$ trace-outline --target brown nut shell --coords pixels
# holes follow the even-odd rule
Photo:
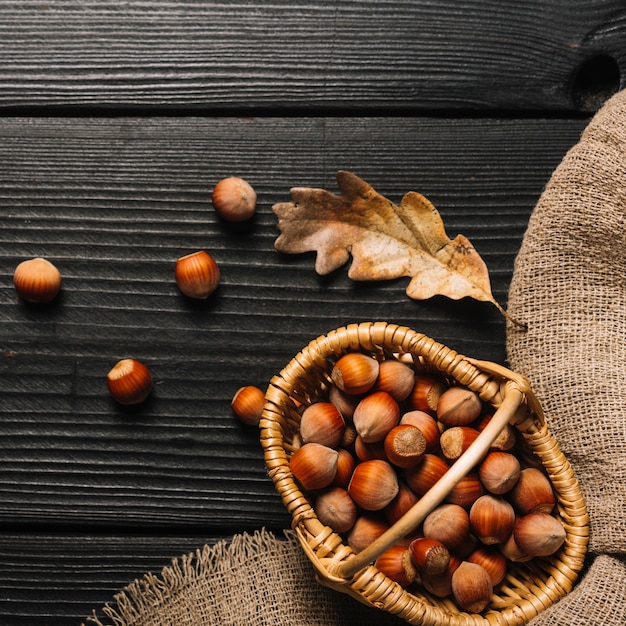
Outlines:
[[[441,542],[435,539],[428,537],[421,537],[413,540],[409,545],[409,550],[412,561],[419,571],[425,573],[432,575],[440,574],[447,570],[450,559],[450,553],[447,547]]]
[[[417,574],[416,568],[412,562],[407,547],[400,545],[396,545],[389,548],[380,555],[376,560],[374,564],[378,570],[399,584],[403,587],[407,587],[415,581]]]
[[[476,472],[470,472],[459,480],[455,486],[453,487],[445,498],[446,502],[457,504],[465,508],[469,508],[479,497],[483,495],[483,489]]]
[[[49,261],[40,257],[35,258],[23,261],[17,266],[14,272],[13,281],[17,292],[23,300],[34,303],[47,303],[52,301],[59,293],[61,286],[62,278],[58,269]]]
[[[231,401],[231,408],[235,416],[243,423],[249,425],[258,426],[260,421],[265,402],[265,393],[259,388],[252,385],[248,385],[239,388],[234,395]]]
[[[239,177],[232,176],[220,180],[214,187],[212,194],[212,203],[215,210],[222,219],[229,222],[242,222],[248,220],[254,215],[256,207],[257,195],[253,187],[245,180]]]
[[[440,436],[440,445],[442,454],[447,460],[452,462],[458,459],[469,447],[477,438],[480,434],[478,430],[468,426],[458,426],[445,429]]]
[[[520,475],[521,469],[520,461],[514,454],[503,451],[496,450],[488,453],[478,467],[478,472],[479,478],[486,490],[494,494],[499,495],[507,493],[514,487],[518,480]]]
[[[328,526],[338,533],[343,533],[349,531],[353,526],[357,517],[357,509],[356,505],[345,489],[338,487],[330,487],[319,494],[316,498],[313,508],[320,522]]]
[[[358,516],[352,528],[347,535],[346,540],[349,546],[357,553],[363,550],[390,528],[389,524],[383,519],[371,513],[366,513]]]
[[[304,409],[302,414],[300,424],[300,435],[304,443],[314,442],[335,448],[339,446],[342,441],[345,430],[345,423],[341,414],[335,405],[329,402],[315,402]]]
[[[179,289],[185,296],[195,299],[207,299],[218,287],[220,280],[220,271],[217,262],[208,252],[202,250],[183,256],[176,261],[174,273],[176,282]]]
[[[431,537],[440,541],[452,552],[458,552],[468,543],[470,535],[470,524],[468,511],[459,505],[446,503],[438,506],[426,516],[423,522],[423,530],[424,536]]]
[[[342,391],[351,395],[357,395],[366,393],[372,388],[378,378],[379,370],[379,362],[373,358],[365,354],[357,352],[351,352],[340,357],[331,370],[331,377],[334,384]]]
[[[384,438],[384,448],[386,456],[390,463],[399,468],[406,468],[416,466],[422,461],[426,448],[426,440],[421,430],[414,426],[407,424],[399,424],[391,429]]]
[[[482,403],[477,393],[469,389],[462,387],[451,387],[443,392],[439,398],[436,411],[438,420],[447,426],[461,426],[468,425],[478,418],[482,410]]]
[[[152,390],[152,377],[148,368],[143,363],[131,358],[119,360],[107,374],[107,384],[110,394],[119,404],[126,405],[136,405],[145,401]]]
[[[331,485],[337,472],[338,452],[330,447],[315,443],[307,443],[296,450],[292,456],[289,463],[292,474],[305,490],[317,490],[322,489]]]
[[[408,424],[419,428],[424,436],[426,441],[426,453],[431,453],[438,450],[441,431],[435,418],[427,412],[418,410],[414,410],[404,413],[401,417],[400,424]]]
[[[507,572],[508,566],[506,557],[497,548],[488,546],[480,546],[468,555],[467,560],[472,563],[476,563],[484,568],[490,576],[494,587],[504,580]]]
[[[448,387],[448,385],[443,378],[435,375],[421,374],[416,375],[412,391],[407,400],[409,405],[412,410],[419,410],[434,415],[436,411],[438,402],[441,395]]]
[[[564,526],[556,517],[546,513],[530,513],[517,519],[513,533],[516,543],[522,552],[532,557],[541,556],[549,556],[555,553],[565,541],[566,533]]]
[[[556,498],[550,481],[543,471],[538,468],[532,467],[528,467],[521,470],[519,477],[515,485],[509,493],[509,498],[520,515],[524,515],[528,513],[551,513],[556,503]]]
[[[368,511],[378,511],[384,509],[395,497],[399,490],[398,478],[395,470],[387,461],[377,459],[359,463],[355,468],[347,490],[351,498],[362,508]]]
[[[390,430],[399,423],[400,417],[400,408],[398,404],[387,392],[381,391],[376,391],[365,396],[356,407],[353,416],[353,424],[358,434],[365,443],[373,443],[384,440],[385,437]]]
[[[488,494],[480,497],[474,502],[469,511],[470,524],[472,533],[483,543],[487,545],[503,543],[513,531],[516,519],[515,511],[510,503],[501,497]]]
[[[408,485],[417,494],[422,496],[446,473],[449,468],[448,464],[441,458],[433,454],[425,454],[420,464],[414,467],[408,468],[403,472]]]
[[[388,359],[380,362],[379,367],[379,374],[373,390],[378,391],[384,391],[388,393],[398,402],[403,402],[410,394],[414,386],[415,376],[413,369],[404,363],[393,359]]]
[[[459,607],[471,613],[480,613],[486,608],[491,598],[493,591],[493,586],[491,578],[487,571],[480,565],[464,560],[452,575],[451,584],[454,598]]]

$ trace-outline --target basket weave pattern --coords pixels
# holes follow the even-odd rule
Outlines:
[[[499,365],[468,358],[409,328],[383,322],[368,322],[342,327],[312,341],[271,381],[267,391],[260,433],[268,473],[292,518],[292,525],[322,584],[347,594],[362,602],[399,616],[410,624],[428,626],[522,625],[571,591],[583,566],[589,538],[589,522],[585,504],[572,468],[548,430],[541,408],[525,378]],[[439,372],[448,379],[471,389],[496,410],[492,422],[500,425],[496,433],[487,434],[467,451],[426,495],[373,546],[374,558],[355,554],[339,535],[319,521],[309,500],[294,479],[289,467],[289,458],[300,444],[298,433],[301,411],[311,403],[327,399],[333,365],[344,353],[358,350],[380,360],[408,355],[418,370]],[[460,611],[451,599],[441,599],[413,587],[406,590],[380,572],[371,564],[376,556],[416,527],[443,499],[461,477],[476,465],[506,422],[513,424],[522,434],[535,464],[540,463],[547,472],[557,496],[557,512],[566,529],[566,540],[558,552],[550,557],[533,559],[529,562],[511,564],[506,579],[496,587],[489,607],[481,616]]]

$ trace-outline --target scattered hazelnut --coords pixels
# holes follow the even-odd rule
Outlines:
[[[21,262],[16,268],[13,279],[14,285],[20,297],[26,301],[34,303],[46,303],[52,301],[59,293],[62,279],[59,270],[50,262],[42,258],[35,258]]]
[[[265,402],[265,395],[262,390],[255,386],[249,385],[238,389],[231,401],[231,408],[236,417],[245,424],[255,426],[259,424],[264,406]]]
[[[107,375],[107,383],[110,394],[119,404],[126,405],[132,405],[139,404],[146,400],[152,388],[152,379],[150,371],[144,364],[137,360],[128,358],[118,361]]]
[[[204,251],[199,251],[182,257],[177,260],[175,267],[175,278],[177,285],[182,293],[190,298],[199,299],[206,299],[210,294],[214,292],[218,285],[220,280],[220,270],[214,258],[208,253]]]
[[[222,179],[215,186],[212,193],[212,203],[217,214],[226,221],[231,222],[242,222],[251,218],[255,214],[257,196],[253,187],[245,180],[235,176]]]

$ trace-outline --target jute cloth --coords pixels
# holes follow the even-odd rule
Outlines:
[[[589,562],[572,592],[529,622],[533,626],[625,626],[626,617],[626,273],[626,91],[615,95],[596,115],[552,175],[533,212],[515,264],[508,305],[510,314],[528,324],[526,332],[510,326],[506,337],[510,368],[527,376],[543,406],[550,429],[575,469],[588,506],[591,522]],[[174,561],[157,576],[150,574],[132,583],[115,597],[115,603],[87,620],[89,624],[127,626],[398,626],[405,623],[396,617],[364,606],[348,596],[318,585],[309,562],[291,531],[280,537],[264,531],[234,536],[231,542],[208,546]]]
[[[527,376],[545,411],[549,426],[576,471],[591,519],[590,558],[593,564],[580,587],[591,591],[584,597],[590,607],[603,604],[612,595],[618,602],[611,613],[599,610],[582,624],[626,625],[626,384],[624,378],[626,362],[626,90],[614,95],[599,111],[553,173],[534,210],[515,263],[508,304],[509,313],[529,324],[526,332],[510,328],[506,338],[510,368]],[[573,594],[553,607],[549,616],[536,618],[542,624],[579,624],[582,607]]]

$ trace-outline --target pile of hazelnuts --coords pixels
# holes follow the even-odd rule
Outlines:
[[[57,267],[47,259],[37,257],[20,262],[14,271],[13,282],[16,290],[22,300],[37,305],[43,305],[53,302],[61,291],[62,276]],[[174,268],[174,276],[177,287],[184,296],[194,300],[206,300],[218,287],[220,280],[220,270],[215,258],[206,250],[200,250],[181,257],[176,261]],[[134,358],[126,358],[117,362],[108,373],[106,381],[110,394],[116,402],[122,405],[137,405],[143,403],[150,395],[153,385],[152,376],[147,366]],[[257,197],[255,190],[247,181],[239,177],[232,176],[221,179],[214,187],[211,195],[214,211],[224,222],[239,223],[251,219],[255,213]]]
[[[419,370],[401,359],[389,358],[381,361],[361,352],[349,352],[334,364],[327,398],[301,408],[301,420],[290,462],[290,470],[310,501],[319,520],[341,535],[345,543],[358,553],[383,534],[435,484],[475,440],[492,417],[495,410],[471,390],[434,373]],[[553,555],[565,542],[566,530],[556,514],[556,498],[550,480],[539,463],[534,463],[516,428],[508,423],[474,469],[452,488],[445,500],[430,512],[415,531],[378,556],[375,565],[382,572],[407,589],[418,585],[421,592],[439,598],[452,597],[458,607],[473,614],[487,609],[495,587],[503,581],[512,563]]]

